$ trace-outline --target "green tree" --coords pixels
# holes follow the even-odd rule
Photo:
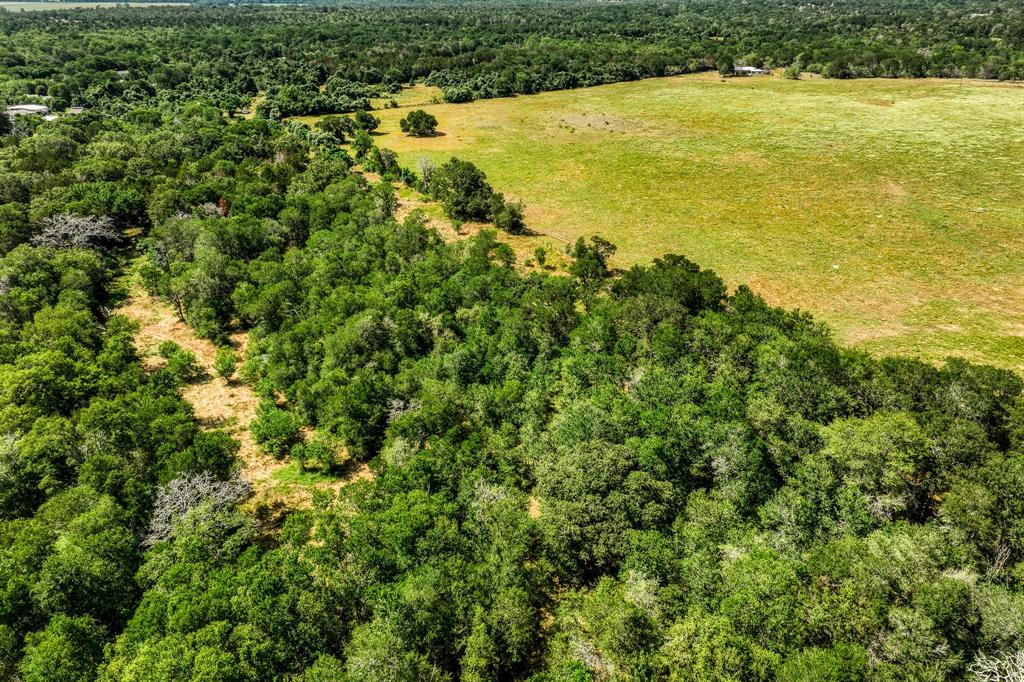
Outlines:
[[[364,110],[359,110],[354,115],[352,120],[356,129],[364,131],[368,133],[375,131],[380,126],[380,121],[377,117]]]
[[[300,442],[299,419],[291,412],[280,408],[271,400],[264,400],[259,405],[256,416],[251,425],[251,431],[254,438],[267,452],[276,458],[280,459],[288,455],[289,451]]]
[[[434,170],[431,179],[432,195],[443,203],[445,212],[449,217],[460,220],[473,220],[486,221],[492,215],[492,198],[494,194],[492,187],[487,183],[485,174],[473,164],[454,157]]]
[[[96,668],[102,659],[105,632],[92,618],[85,616],[74,618],[60,614],[50,620],[45,629],[27,636],[25,644],[25,654],[19,666],[20,678],[26,682],[91,682],[96,677]]]
[[[431,136],[436,133],[438,122],[435,116],[421,109],[417,109],[412,111],[400,120],[400,129],[408,135],[416,137],[422,137]]]

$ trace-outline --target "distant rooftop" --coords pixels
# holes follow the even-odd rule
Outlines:
[[[46,115],[50,113],[49,107],[45,105],[35,104],[17,104],[19,105],[8,106],[6,109],[6,113],[10,116],[29,115],[29,114],[40,115]]]

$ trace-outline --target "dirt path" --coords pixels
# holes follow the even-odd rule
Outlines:
[[[354,480],[372,478],[372,473],[365,464],[358,465],[344,478],[310,476],[308,481],[303,480],[302,472],[289,476],[282,475],[298,468],[287,460],[277,460],[263,452],[253,439],[249,428],[255,417],[260,400],[251,387],[234,377],[229,380],[219,377],[213,367],[218,348],[210,341],[198,338],[189,327],[178,319],[169,305],[145,292],[136,271],[129,275],[128,297],[117,312],[138,323],[140,328],[134,340],[146,366],[155,368],[163,362],[158,353],[158,346],[168,339],[193,353],[207,376],[206,380],[185,386],[182,397],[190,403],[202,429],[223,429],[241,443],[238,457],[242,465],[241,474],[254,485],[254,501],[276,507],[306,506],[310,503],[313,489],[337,489]],[[240,358],[244,357],[249,337],[243,331],[229,335],[230,342]]]
[[[140,324],[135,342],[147,366],[154,367],[162,363],[157,350],[161,343],[169,339],[194,354],[198,363],[208,376],[206,380],[186,386],[182,395],[192,406],[202,428],[225,430],[240,442],[239,458],[243,464],[242,474],[255,484],[268,478],[284,464],[261,452],[251,436],[249,427],[255,416],[259,400],[250,386],[235,380],[228,381],[218,376],[213,367],[217,349],[213,342],[198,338],[188,326],[179,320],[168,305],[145,292],[136,273],[132,273],[130,282],[129,297],[117,312]],[[248,339],[245,333],[231,334],[230,341],[240,358],[244,356]]]

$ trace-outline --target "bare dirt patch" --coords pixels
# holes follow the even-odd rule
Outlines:
[[[281,464],[261,451],[252,438],[249,428],[255,416],[259,400],[250,386],[233,380],[229,381],[216,375],[213,365],[217,351],[216,346],[208,340],[197,338],[192,330],[176,316],[168,305],[145,292],[137,276],[133,274],[128,298],[117,312],[140,324],[135,340],[147,366],[157,366],[161,361],[156,351],[163,341],[172,341],[195,355],[198,363],[206,373],[207,379],[186,387],[182,395],[192,406],[196,417],[204,428],[225,430],[240,443],[239,457],[243,476],[255,484],[268,478]],[[248,339],[246,333],[236,333],[230,336],[232,344],[240,356],[245,354]]]
[[[275,480],[275,475],[290,464],[287,460],[277,460],[265,453],[254,441],[250,431],[260,400],[251,387],[234,377],[227,379],[218,376],[213,366],[218,348],[210,341],[196,337],[193,331],[175,315],[170,306],[145,292],[136,272],[131,274],[128,298],[117,311],[140,325],[135,341],[146,367],[154,368],[164,363],[157,353],[161,343],[170,340],[192,353],[207,376],[202,380],[188,386],[182,392],[182,396],[192,407],[196,418],[203,429],[223,429],[240,443],[238,456],[242,475],[253,484],[255,494],[251,503],[254,507],[263,506],[282,511],[310,506],[314,489],[336,490],[353,481],[373,479],[373,473],[365,463],[355,465],[347,476],[306,483],[283,483]],[[249,336],[242,331],[229,335],[230,342],[240,357],[245,357]],[[311,430],[304,434],[307,439],[314,435]]]

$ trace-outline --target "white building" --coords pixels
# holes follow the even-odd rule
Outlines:
[[[7,107],[6,114],[10,117],[14,117],[24,115],[36,115],[45,116],[49,115],[50,111],[48,107],[44,105],[34,104],[20,104]]]

